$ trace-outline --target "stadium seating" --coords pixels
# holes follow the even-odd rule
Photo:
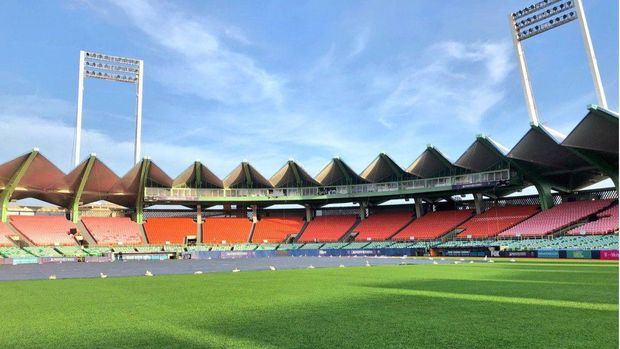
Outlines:
[[[276,250],[278,246],[277,244],[271,244],[268,243],[264,244],[259,244],[256,250],[263,250],[261,251],[268,250]]]
[[[405,226],[413,217],[411,213],[406,211],[402,212],[379,212],[371,215],[362,221],[355,227],[354,231],[359,233],[355,239],[356,241],[387,240],[399,230]]]
[[[258,245],[254,244],[247,243],[245,244],[234,244],[233,246],[233,250],[240,251],[252,251],[256,249]]]
[[[568,202],[555,206],[549,210],[543,211],[507,230],[499,234],[500,237],[516,237],[521,236],[526,237],[547,235],[584,219],[611,204],[611,200],[597,200],[593,201],[582,201]]]
[[[597,214],[597,220],[592,221],[587,223],[582,226],[572,229],[565,234],[570,235],[603,235],[618,232],[619,228],[619,218],[618,205],[616,204],[609,208],[604,210]]]
[[[320,249],[322,245],[323,247],[323,243],[307,243],[305,244],[298,249],[303,250]]]
[[[526,205],[524,206],[514,206],[494,207],[480,214],[473,217],[458,228],[464,230],[456,236],[458,238],[482,238],[493,237],[497,235],[501,232],[530,217],[538,212],[538,206],[532,205]]]
[[[353,242],[343,247],[343,249],[362,249],[370,243],[368,242]]]
[[[61,257],[62,255],[52,247],[46,246],[27,246],[29,247],[24,247],[23,249],[33,255],[39,257]]]
[[[414,239],[431,240],[437,239],[451,231],[471,217],[473,211],[465,210],[452,210],[448,211],[442,211],[430,212],[414,221],[393,237],[393,240],[410,240]]]
[[[252,242],[258,243],[269,242],[282,242],[288,235],[299,233],[303,227],[304,221],[302,217],[288,217],[284,218],[268,217],[264,217],[257,222],[252,238]]]
[[[14,235],[14,234],[5,223],[0,222],[0,247],[10,247],[14,246],[14,244],[9,237],[10,236]]]
[[[618,249],[618,235],[591,235],[589,236],[562,236],[551,239],[533,239],[511,240],[504,240],[500,241],[501,245],[510,250],[522,251],[527,250],[550,249],[582,249],[586,250],[599,249]]]
[[[314,218],[308,225],[298,241],[301,242],[311,242],[315,241],[330,242],[338,241],[353,225],[356,222],[357,216],[351,215],[343,215],[339,216],[319,216]]]
[[[208,243],[221,244],[224,240],[227,243],[244,243],[248,241],[249,236],[252,225],[252,223],[248,218],[226,217],[206,218],[202,225],[203,237],[202,235],[203,242]]]
[[[135,248],[138,252],[147,253],[158,252],[162,252],[162,247],[158,246],[136,246]]]
[[[69,234],[71,229],[77,228],[72,222],[67,220],[64,216],[10,216],[10,223],[22,234],[35,245],[39,246],[62,245],[72,246],[76,244],[74,238]]]
[[[59,253],[66,257],[81,257],[86,256],[89,254],[80,247],[76,246],[59,246],[55,248]]]
[[[89,247],[84,249],[85,252],[92,256],[101,256],[103,255],[111,252],[111,249],[107,247],[101,247],[95,246],[97,247]]]
[[[146,243],[142,240],[139,225],[127,217],[83,217],[81,220],[84,225],[90,234],[99,245],[104,245],[108,246],[117,245],[140,245]]]
[[[378,242],[372,242],[368,244],[363,248],[365,249],[374,249],[387,248],[394,244],[394,242],[390,241],[382,241]]]
[[[188,236],[197,236],[197,225],[193,218],[164,218],[154,217],[146,220],[144,227],[147,239],[149,244],[164,244],[168,243],[175,244],[180,244],[185,243],[185,238]]]
[[[10,246],[12,247],[0,247],[0,256],[7,258],[26,257],[33,257],[33,255],[24,250],[20,248],[15,246]]]
[[[349,244],[347,243],[326,243],[319,249],[340,249]]]
[[[303,244],[291,243],[289,244],[280,244],[277,248],[277,250],[292,250],[299,249],[302,245]]]

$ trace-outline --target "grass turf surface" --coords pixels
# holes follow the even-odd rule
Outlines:
[[[0,347],[229,347],[233,348],[276,347],[299,348],[335,347],[368,348],[391,347],[427,347],[494,348],[501,347],[618,348],[618,264],[569,261],[519,261],[515,263],[502,262],[481,264],[393,266],[303,270],[289,270],[123,278],[14,281],[0,283],[0,305],[2,320],[0,335]]]

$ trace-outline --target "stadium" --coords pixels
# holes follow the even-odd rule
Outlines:
[[[607,105],[581,2],[545,0],[509,14],[531,126],[510,149],[486,134],[459,135],[464,152],[453,161],[432,143],[412,154],[409,164],[398,163],[383,151],[359,172],[344,157],[334,156],[314,176],[294,159],[281,159],[282,166],[271,176],[262,173],[245,159],[221,178],[206,163],[196,160],[179,173],[169,173],[158,165],[157,154],[141,155],[143,60],[86,51],[80,53],[78,108],[72,169],[66,173],[35,144],[19,144],[29,152],[14,154],[0,165],[0,290],[4,329],[0,337],[0,347],[90,347],[363,348],[442,347],[451,348],[576,347],[617,348],[619,332],[618,279],[619,222],[618,191],[619,114]],[[597,98],[582,106],[578,121],[565,135],[539,121],[520,42],[574,20],[581,22]],[[83,85],[87,77],[136,85],[137,96],[134,165],[125,173],[118,173],[94,152],[82,159],[80,151]]]

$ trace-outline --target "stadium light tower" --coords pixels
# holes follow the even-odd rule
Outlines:
[[[94,78],[125,83],[135,84],[137,101],[136,112],[136,124],[134,150],[134,163],[140,162],[141,144],[142,102],[144,67],[143,60],[84,51],[80,51],[78,95],[76,123],[74,153],[74,166],[79,165],[80,157],[81,135],[84,83],[84,78]]]
[[[598,100],[598,104],[603,108],[607,108],[607,103],[590,35],[584,10],[582,0],[544,0],[524,8],[509,15],[514,45],[519,63],[522,85],[531,122],[535,125],[539,124],[538,112],[535,103],[526,63],[522,41],[575,20],[579,20],[581,31]]]

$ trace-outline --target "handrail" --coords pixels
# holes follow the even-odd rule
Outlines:
[[[483,185],[491,186],[497,183],[511,180],[511,170],[504,169],[485,172],[465,174],[454,176],[398,181],[381,183],[312,187],[288,188],[255,188],[251,189],[241,188],[213,189],[178,188],[168,188],[146,187],[144,195],[146,201],[199,201],[211,198],[268,198],[272,199],[285,198],[293,198],[318,196],[325,198],[359,194],[384,193],[454,187],[464,188]]]

